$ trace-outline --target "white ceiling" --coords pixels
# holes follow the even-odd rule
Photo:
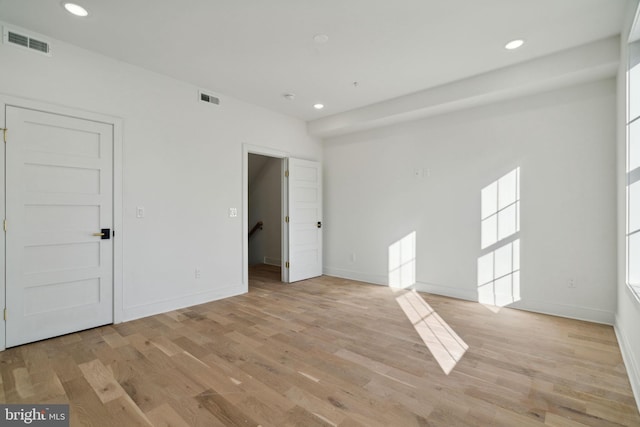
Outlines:
[[[227,95],[307,120],[311,120],[361,107],[618,34],[629,0],[251,0],[76,0],[90,12],[90,17],[82,19],[70,15],[62,8],[60,0],[0,0],[0,20],[188,82],[223,95]],[[517,51],[506,51],[502,46],[515,37],[526,39],[526,45]],[[324,33],[330,38],[326,44],[315,44],[313,36]],[[325,110],[317,111],[311,107],[316,101],[325,104]],[[289,92],[297,94],[293,101],[286,100],[282,95]]]

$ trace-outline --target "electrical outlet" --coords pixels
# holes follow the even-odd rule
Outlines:
[[[567,281],[567,287],[570,288],[576,288],[576,283],[574,279],[572,278]]]
[[[201,278],[201,270],[198,268],[196,268],[195,271],[195,278],[197,279]]]
[[[234,218],[238,216],[237,208],[229,208],[229,216],[230,218]]]
[[[414,178],[419,179],[423,179],[430,176],[432,174],[431,173],[430,169],[426,168],[414,168],[413,173]]]

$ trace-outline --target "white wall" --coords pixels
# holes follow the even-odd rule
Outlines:
[[[628,19],[622,32],[621,39],[621,50],[620,69],[618,75],[617,132],[617,206],[618,210],[617,245],[618,258],[617,281],[617,309],[615,321],[615,328],[631,384],[638,403],[640,406],[640,336],[638,329],[640,322],[640,303],[632,293],[626,284],[626,152],[626,102],[627,96],[626,75],[628,60],[628,51],[627,40],[632,23],[632,19],[635,15],[635,3],[627,15]]]
[[[293,156],[320,159],[322,150],[318,141],[308,137],[304,122],[223,96],[221,106],[217,107],[197,101],[197,87],[62,43],[53,41],[53,58],[0,44],[0,93],[39,100],[123,118],[124,164],[124,230],[115,230],[124,242],[123,291],[123,312],[125,320],[240,293],[247,285],[242,283],[242,243],[247,233],[242,226],[242,144],[247,143],[288,152]],[[146,218],[136,219],[135,206],[144,206]],[[238,218],[228,218],[229,207],[239,208]],[[203,271],[200,279],[195,278],[196,267]]]
[[[281,236],[282,230],[281,197],[282,159],[263,157],[264,163],[253,162],[253,155],[249,155],[249,175],[255,178],[249,182],[248,202],[249,206],[249,212],[248,221],[250,230],[259,220],[263,222],[263,229],[257,231],[249,240],[249,264],[259,264],[263,263],[281,265]],[[260,169],[252,173],[255,164]]]
[[[480,190],[516,167],[521,167],[521,272],[522,300],[516,306],[531,310],[609,323],[613,322],[616,299],[615,107],[615,79],[606,79],[586,84],[404,124],[328,139],[325,144],[325,270],[327,274],[384,284],[388,282],[388,247],[411,232],[416,231],[416,279],[418,288],[436,293],[477,300],[477,261],[482,252],[480,248]],[[415,178],[414,169],[427,169],[430,176]],[[576,288],[567,288],[567,280],[575,279]]]

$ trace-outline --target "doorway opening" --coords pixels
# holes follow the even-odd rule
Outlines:
[[[280,227],[279,238],[280,259],[277,250],[278,245],[277,237],[262,246],[263,250],[252,248],[251,263],[261,266],[266,269],[273,263],[271,276],[276,283],[288,283],[300,281],[322,275],[322,175],[321,164],[315,161],[292,158],[288,153],[253,145],[243,144],[243,167],[242,238],[243,244],[242,273],[244,292],[249,292],[250,241],[249,234],[255,227],[251,240],[258,232],[265,236],[267,227],[276,227],[271,236],[278,235],[277,223]],[[265,220],[254,213],[258,209],[262,211],[267,210],[277,218],[276,222],[267,224]],[[267,180],[259,178],[275,174],[279,170],[278,179]],[[258,159],[253,167],[255,176],[250,175],[249,162],[253,163]],[[267,184],[272,190],[259,190],[261,184]],[[253,196],[257,198],[249,202],[250,187]],[[279,261],[280,279],[276,278],[278,274],[277,265]],[[258,197],[262,197],[267,200],[263,203]],[[262,156],[273,160],[262,160]],[[248,216],[252,209],[251,220]],[[260,172],[264,166],[264,173]],[[261,245],[251,243],[257,247]]]
[[[282,277],[283,251],[282,231],[283,225],[283,188],[282,181],[284,166],[284,159],[253,153],[248,153],[247,184],[247,201],[248,231],[247,236],[249,287],[254,280],[261,281],[280,282]]]

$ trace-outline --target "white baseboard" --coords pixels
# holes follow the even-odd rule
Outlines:
[[[477,302],[478,300],[477,292],[466,289],[462,289],[458,288],[427,283],[418,282],[410,288],[417,290],[420,292],[424,292],[433,294],[460,299]]]
[[[619,321],[616,315],[616,321],[614,325],[614,330],[616,335],[628,376],[636,402],[637,407],[640,408],[640,368],[637,360],[630,346],[625,334],[619,329],[618,325]]]
[[[124,308],[123,313],[123,321],[129,321],[162,313],[226,298],[243,294],[247,292],[247,288],[239,284],[235,286],[229,286],[210,291],[197,293],[153,302]]]
[[[529,300],[513,303],[506,307],[511,308],[540,313],[610,325],[614,324],[615,312],[585,307],[567,305],[543,301]],[[461,299],[478,302],[478,296],[475,290],[422,282],[418,282],[410,288],[421,292]],[[369,274],[342,269],[324,267],[324,274],[331,276],[360,281],[378,285],[388,286],[388,277],[384,275]]]
[[[615,312],[579,306],[573,306],[544,301],[535,301],[530,299],[525,301],[520,301],[507,306],[507,307],[544,314],[597,323],[608,325],[613,325],[615,318]]]
[[[384,275],[380,275],[363,273],[347,270],[328,267],[323,267],[323,274],[329,276],[336,277],[379,285],[388,285],[388,277]]]
[[[269,265],[281,267],[282,263],[280,258],[273,258],[265,256],[263,262],[264,264]]]
[[[467,290],[451,287],[419,282],[409,288],[422,292],[462,299],[473,301],[477,301],[477,294]],[[388,275],[362,273],[349,270],[325,267],[323,271],[325,275],[364,282],[377,285],[388,286]]]

